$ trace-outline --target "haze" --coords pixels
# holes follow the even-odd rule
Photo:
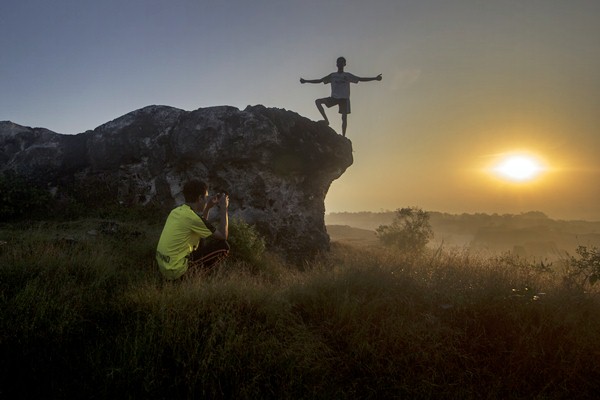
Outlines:
[[[347,135],[353,143],[355,163],[331,187],[326,202],[327,212],[391,210],[410,205],[442,212],[518,213],[539,209],[554,218],[600,220],[600,167],[598,162],[600,114],[600,2],[594,0],[466,1],[242,1],[72,1],[10,0],[0,4],[0,119],[69,134],[82,132],[149,104],[164,104],[188,110],[224,104],[241,108],[256,104],[289,109],[314,120],[320,119],[313,99],[330,95],[328,85],[299,85],[299,77],[320,78],[334,71],[337,56],[347,57],[346,70],[362,77],[383,74],[383,81],[352,85],[352,106]],[[506,154],[530,153],[543,162],[545,170],[526,182],[514,182],[489,172]],[[340,133],[339,117],[334,109],[327,110],[334,129]]]

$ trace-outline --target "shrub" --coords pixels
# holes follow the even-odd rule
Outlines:
[[[566,278],[567,282],[581,287],[592,286],[600,280],[600,254],[599,249],[595,247],[589,248],[585,246],[579,246],[575,252],[580,256],[578,258],[571,256],[568,262],[568,269]]]
[[[10,170],[0,174],[0,220],[12,220],[38,213],[46,209],[51,199],[49,192],[38,186],[26,178]]]
[[[228,241],[231,247],[231,251],[230,254],[233,258],[254,264],[262,260],[265,250],[265,242],[254,226],[248,224],[242,220],[232,219],[229,224],[229,236]]]
[[[402,251],[413,253],[422,252],[433,235],[433,231],[429,221],[430,215],[421,209],[416,207],[409,207],[396,210],[396,216],[391,225],[381,225],[376,231],[378,237],[384,245],[397,248]]]

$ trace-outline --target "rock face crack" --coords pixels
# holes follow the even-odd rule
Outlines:
[[[225,190],[230,194],[230,216],[254,225],[265,238],[269,247],[295,259],[307,258],[330,247],[324,221],[324,200],[332,182],[341,176],[353,162],[351,142],[329,128],[290,111],[256,105],[242,110],[227,106],[212,107],[189,111],[166,106],[150,106],[134,111],[89,131],[75,135],[64,135],[41,128],[28,128],[6,121],[0,123],[0,173],[10,170],[45,185],[57,197],[79,196],[90,208],[110,204],[160,206],[166,210],[183,202],[182,188],[185,181],[194,178],[208,182],[211,192]]]

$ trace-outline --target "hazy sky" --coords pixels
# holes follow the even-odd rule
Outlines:
[[[327,212],[395,209],[414,205],[430,211],[508,213],[540,210],[555,218],[600,219],[600,0],[438,0],[249,1],[151,0],[3,0],[0,4],[0,119],[69,134],[83,132],[131,111],[155,103],[189,110],[217,105],[245,106],[259,104],[291,110],[314,120],[320,119],[313,99],[329,95],[329,85],[301,85],[298,78],[316,79],[334,71],[337,56],[347,57],[347,70],[364,78],[383,73],[383,81],[352,85],[352,106],[347,135],[353,141],[354,163],[331,187],[326,202]],[[501,179],[486,171],[506,154],[517,151],[533,154],[545,169],[536,180],[519,184]],[[340,131],[339,115],[335,108],[327,110],[334,129]]]

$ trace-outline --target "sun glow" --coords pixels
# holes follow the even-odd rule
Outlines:
[[[538,177],[545,169],[541,162],[533,156],[520,154],[513,154],[503,158],[491,169],[495,174],[500,177],[515,182],[525,182],[530,181]]]

